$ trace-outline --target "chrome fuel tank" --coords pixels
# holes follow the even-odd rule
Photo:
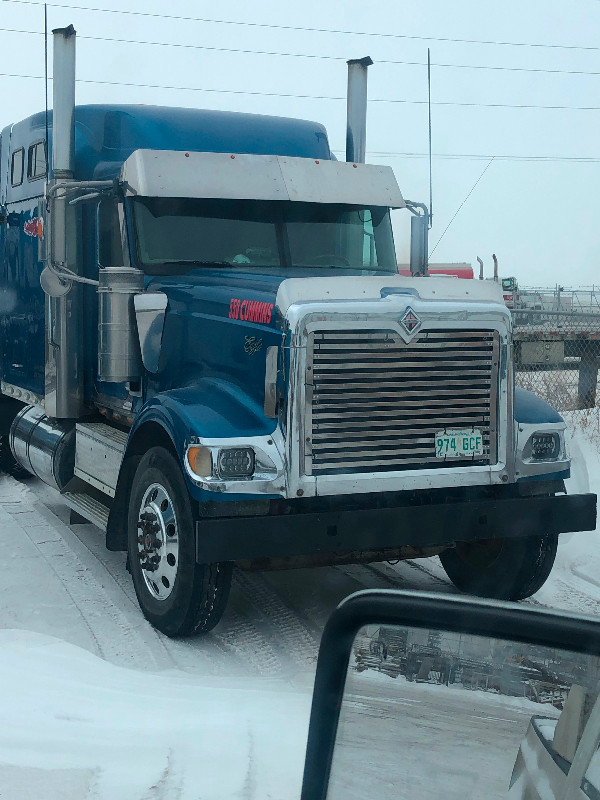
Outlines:
[[[49,419],[38,407],[25,407],[15,418],[11,427],[9,440],[12,453],[20,465],[49,485],[61,491],[74,474],[75,439],[75,423],[70,421]]]

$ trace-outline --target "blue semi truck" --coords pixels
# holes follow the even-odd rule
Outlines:
[[[33,473],[59,491],[76,516],[104,529],[108,549],[125,550],[141,610],[154,626],[172,637],[208,631],[219,621],[227,602],[233,568],[270,569],[368,562],[439,555],[450,579],[462,590],[498,598],[523,598],[538,590],[550,573],[560,532],[595,529],[596,497],[563,492],[570,465],[561,417],[540,399],[514,388],[510,316],[496,284],[426,276],[426,208],[403,198],[391,169],[364,163],[367,58],[349,63],[348,159],[336,161],[323,125],[301,120],[191,109],[106,105],[75,106],[75,32],[71,26],[54,32],[54,108],[3,129],[0,138],[0,455],[5,471]],[[394,207],[412,215],[411,277],[399,276],[389,213]]]

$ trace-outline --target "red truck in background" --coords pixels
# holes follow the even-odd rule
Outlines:
[[[474,279],[474,272],[472,266],[467,263],[459,262],[457,263],[430,265],[428,267],[428,272],[430,276],[438,276],[443,275],[454,276],[463,279]],[[403,276],[410,277],[411,274],[409,265],[402,264],[398,266],[398,273]]]

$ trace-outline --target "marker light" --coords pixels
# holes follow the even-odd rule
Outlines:
[[[532,459],[537,460],[551,460],[558,457],[560,450],[560,436],[556,433],[536,433],[532,435]]]
[[[212,459],[210,449],[200,446],[192,446],[188,448],[187,455],[188,464],[193,472],[197,475],[203,477],[210,477],[212,474]]]
[[[218,460],[218,474],[223,478],[249,477],[253,475],[255,467],[255,458],[254,449],[247,447],[242,448],[233,448],[223,449],[219,451]]]

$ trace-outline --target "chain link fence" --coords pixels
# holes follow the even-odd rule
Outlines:
[[[560,412],[565,412],[595,408],[600,403],[597,391],[598,369],[600,362],[600,309],[557,311],[516,307],[511,311],[513,315],[515,379],[517,385],[533,392],[544,399]]]

